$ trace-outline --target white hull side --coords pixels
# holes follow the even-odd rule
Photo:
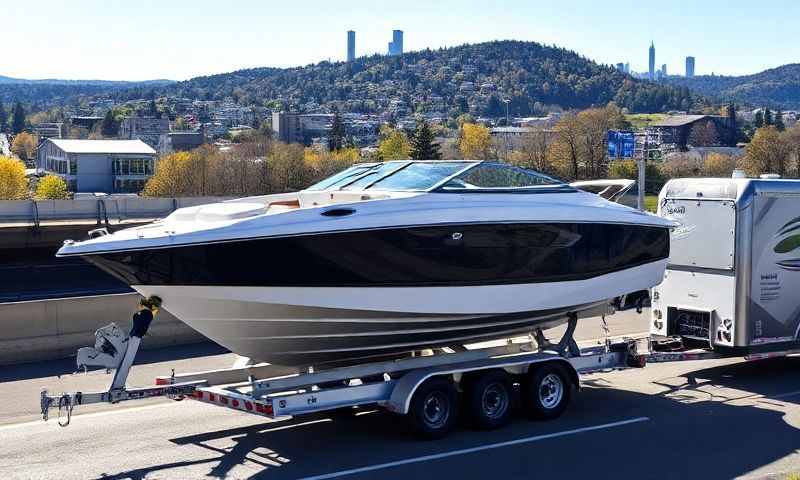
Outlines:
[[[450,287],[374,287],[370,288],[326,287],[133,286],[144,296],[159,295],[164,301],[164,308],[204,335],[237,353],[257,360],[288,365],[305,365],[396,353],[434,346],[468,343],[532,330],[533,326],[552,326],[563,322],[568,311],[584,310],[613,297],[654,286],[661,281],[666,261],[660,261],[581,281],[526,284]]]

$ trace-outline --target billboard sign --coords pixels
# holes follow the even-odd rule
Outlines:
[[[634,132],[629,131],[608,130],[608,157],[611,159],[619,159],[634,158],[635,141]]]

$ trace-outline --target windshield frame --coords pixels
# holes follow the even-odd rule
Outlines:
[[[386,191],[409,192],[432,192],[444,183],[481,163],[483,161],[459,160],[411,160],[401,168],[397,169],[364,187],[365,190],[370,188],[375,184],[399,172],[413,164],[440,163],[464,163],[465,166],[427,188],[423,189],[406,189],[384,190],[377,189],[373,191]]]
[[[507,193],[521,194],[530,193],[556,193],[575,192],[580,191],[561,180],[537,171],[496,161],[483,160],[479,161],[467,168],[449,177],[433,187],[430,191],[438,193],[458,194],[481,193],[496,193],[500,194]],[[471,169],[476,168],[481,165],[497,165],[507,168],[512,168],[530,172],[553,180],[557,183],[546,185],[535,185],[520,187],[493,187],[453,189],[447,189],[443,187],[451,180],[466,173]]]

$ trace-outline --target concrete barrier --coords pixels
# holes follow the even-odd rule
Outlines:
[[[126,331],[130,329],[132,316],[141,297],[135,293],[7,303],[0,303],[0,365],[64,358],[74,355],[78,347],[94,345],[94,330],[113,321]],[[141,348],[150,348],[202,342],[207,339],[181,322],[168,312],[162,309],[152,324]]]

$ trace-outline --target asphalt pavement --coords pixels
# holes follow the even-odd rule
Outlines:
[[[5,478],[277,478],[344,478],[348,479],[475,478],[786,478],[791,472],[800,472],[800,357],[751,362],[729,359],[649,365],[645,368],[587,375],[564,416],[549,422],[532,422],[518,415],[508,427],[487,433],[462,426],[444,440],[421,442],[408,435],[402,417],[366,409],[354,415],[323,414],[276,422],[188,400],[180,402],[159,399],[124,404],[78,407],[68,429],[37,420],[39,389],[102,389],[111,378],[103,373],[72,376],[70,361],[23,365],[0,369],[0,470]],[[235,357],[209,344],[144,352],[133,369],[129,385],[148,385],[156,375],[229,366]],[[609,318],[610,335],[640,334],[646,330],[646,317],[627,312]],[[576,336],[579,340],[597,339],[605,335],[600,320],[581,321]]]

